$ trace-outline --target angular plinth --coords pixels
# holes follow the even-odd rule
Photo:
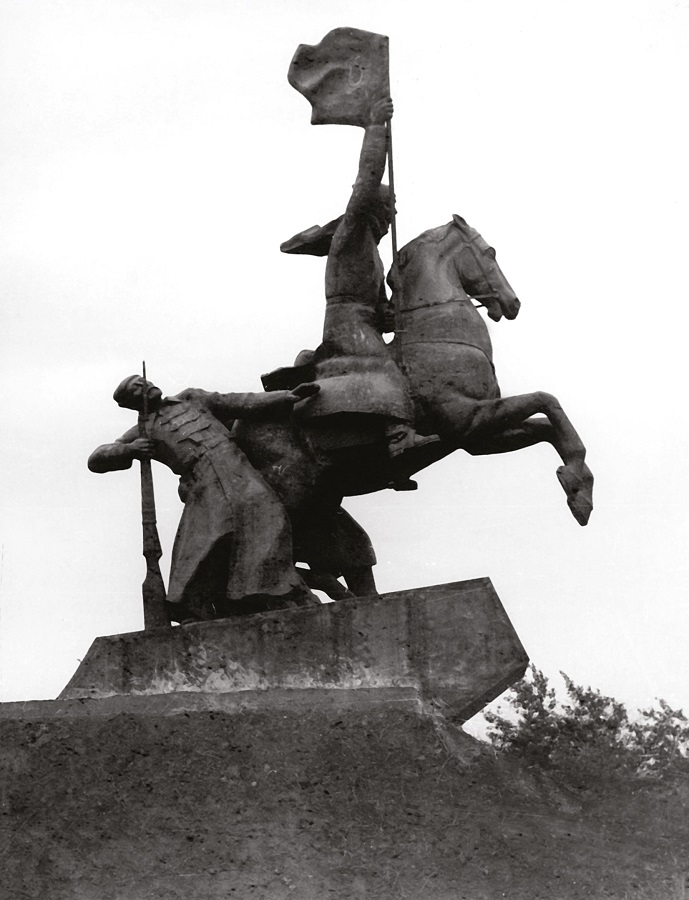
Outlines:
[[[414,687],[426,698],[448,706],[447,713],[460,722],[472,716],[523,674],[529,660],[488,578],[392,592],[379,598],[348,600],[313,608],[304,608],[96,639],[59,699],[194,692],[220,693],[285,688],[299,689],[320,688],[340,689]]]

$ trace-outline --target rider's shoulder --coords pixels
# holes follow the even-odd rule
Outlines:
[[[350,246],[363,247],[369,242],[373,248],[377,245],[373,239],[369,217],[365,210],[348,209],[333,236],[329,256]]]

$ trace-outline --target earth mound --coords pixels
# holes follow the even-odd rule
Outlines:
[[[433,900],[579,900],[608,897],[632,900],[683,898],[682,857],[689,840],[689,787],[637,786],[626,793],[592,798],[564,791],[537,773],[518,767],[448,723],[412,691],[317,691],[264,692],[217,708],[200,708],[198,695],[169,713],[147,697],[147,706],[128,711],[126,701],[109,709],[106,701],[64,701],[57,717],[39,711],[1,718],[0,898],[55,900],[209,900],[233,897],[261,900],[347,898],[429,898]]]

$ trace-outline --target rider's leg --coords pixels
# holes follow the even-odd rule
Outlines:
[[[424,436],[417,434],[413,426],[406,422],[390,418],[385,425],[385,434],[389,455],[391,459],[397,458],[409,451],[437,443],[441,440],[438,435]]]

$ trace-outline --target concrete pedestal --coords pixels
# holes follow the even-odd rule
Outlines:
[[[414,688],[426,701],[437,702],[456,723],[468,719],[522,675],[529,661],[489,579],[483,578],[390,593],[378,598],[348,600],[313,608],[296,609],[163,629],[97,638],[61,696],[61,700],[185,692],[228,693],[274,689],[331,689]]]

